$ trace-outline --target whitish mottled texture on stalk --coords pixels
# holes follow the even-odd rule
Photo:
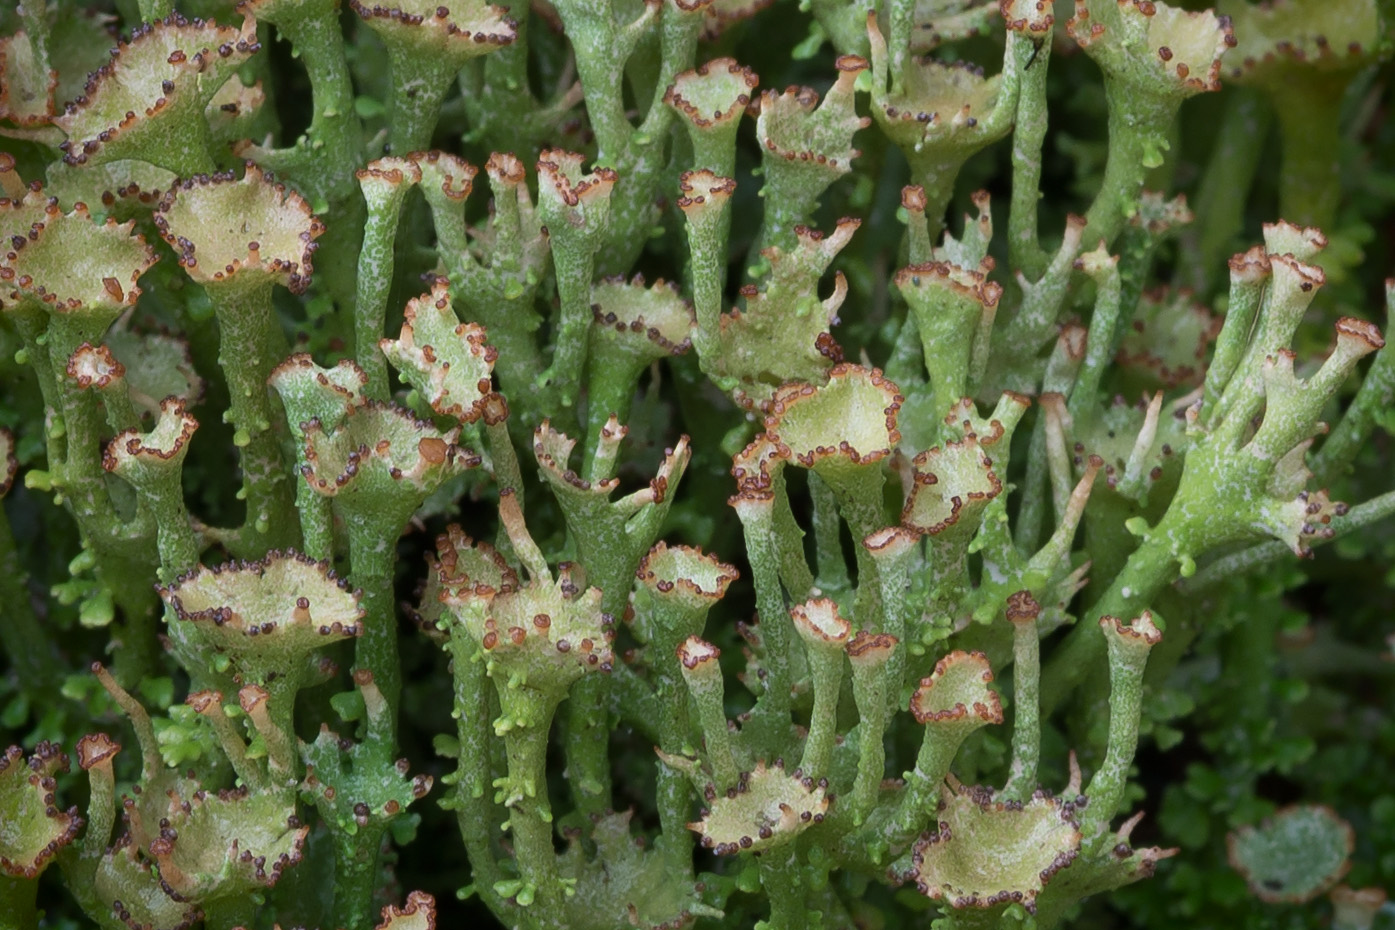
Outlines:
[[[810,719],[809,732],[800,766],[801,771],[814,778],[822,778],[826,774],[837,730],[838,700],[844,669],[844,653],[851,631],[851,625],[840,615],[834,602],[826,598],[817,598],[792,608],[790,612],[795,629],[804,644],[814,692],[814,704]]]
[[[337,429],[313,420],[306,429],[304,478],[316,492],[335,499],[336,509],[344,519],[349,539],[351,578],[363,592],[365,630],[357,645],[357,667],[370,670],[391,707],[395,709],[402,685],[397,649],[393,579],[397,539],[407,521],[426,498],[450,478],[479,463],[479,457],[455,444],[458,430],[443,434],[400,409],[371,402],[351,408]]]
[[[611,218],[611,192],[619,177],[613,169],[598,167],[589,173],[582,173],[583,155],[558,150],[547,150],[539,157],[539,214],[548,232],[557,280],[560,316],[555,325],[553,362],[541,380],[555,390],[562,408],[554,416],[574,423],[587,351],[586,327],[590,317],[591,292],[596,256],[603,243]]]
[[[1236,44],[1229,20],[1210,11],[1190,12],[1152,0],[1076,0],[1074,15],[1066,29],[1104,71],[1109,114],[1109,155],[1101,188],[1087,215],[1091,236],[1111,243],[1127,218],[1136,210],[1146,170],[1163,164],[1169,144],[1168,137],[1181,102],[1191,96],[1220,89],[1221,55]]]

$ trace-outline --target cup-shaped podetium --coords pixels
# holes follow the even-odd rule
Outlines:
[[[189,930],[202,919],[203,913],[194,902],[174,900],[160,885],[160,879],[150,860],[141,855],[129,834],[123,834],[101,859],[97,866],[93,880],[93,889],[100,900],[109,903],[114,917],[126,926],[167,928],[171,930]]]
[[[420,504],[445,480],[480,462],[479,457],[455,444],[457,430],[444,434],[400,408],[372,401],[351,407],[339,428],[330,432],[316,420],[305,428],[306,439],[304,477],[317,492],[340,500],[351,520],[355,514],[372,514],[374,520],[393,521],[399,530]]]
[[[465,422],[473,422],[485,413],[493,396],[492,375],[497,350],[486,344],[486,331],[477,324],[460,322],[452,306],[447,278],[437,276],[429,293],[411,299],[404,310],[404,321],[398,339],[380,339],[379,347],[403,378],[415,388],[437,414]]]
[[[188,411],[184,400],[172,395],[162,401],[160,416],[148,433],[134,427],[117,434],[104,450],[102,463],[105,470],[121,477],[133,485],[156,516],[160,555],[164,577],[168,578],[198,562],[199,548],[184,507],[182,492],[182,466],[191,440],[199,424]]]
[[[699,834],[701,845],[718,855],[732,855],[744,852],[758,853],[786,845],[811,826],[823,821],[831,803],[825,780],[817,781],[799,772],[787,773],[781,760],[770,766],[759,762],[751,772],[740,773],[734,786],[724,794],[710,793],[708,799],[710,806],[699,821],[687,824],[690,829]]]
[[[590,331],[590,423],[595,433],[611,415],[627,422],[637,379],[642,372],[657,360],[684,355],[691,347],[695,324],[693,307],[680,293],[677,286],[660,279],[648,287],[642,275],[637,275],[628,281],[616,276],[593,285],[591,292],[593,321]]]
[[[1220,89],[1221,56],[1237,43],[1229,19],[1210,10],[1192,12],[1152,0],[1076,0],[1074,13],[1066,28],[1079,45],[1098,63],[1108,79],[1121,82],[1133,92],[1176,100]]]
[[[1001,702],[996,692],[987,686],[995,679],[986,656],[980,652],[954,651],[940,660],[931,674],[922,680],[911,698],[910,709],[917,722],[927,727],[926,741],[942,744],[948,751],[941,778],[958,747],[966,737],[983,726],[1002,723],[1003,719]]]
[[[682,116],[694,149],[694,169],[711,171],[719,175],[731,175],[735,160],[736,135],[741,115],[751,103],[751,95],[760,80],[755,73],[732,58],[718,58],[676,75],[664,94],[664,102]]]
[[[458,530],[439,537],[436,567],[439,599],[455,622],[450,627],[451,635],[469,635],[481,651],[502,697],[529,694],[541,697],[542,707],[529,707],[529,700],[504,709],[512,727],[547,722],[518,719],[518,713],[539,712],[549,715],[577,679],[589,671],[610,671],[612,664],[613,619],[600,610],[601,591],[593,586],[584,589],[572,580],[570,565],[562,565],[555,580],[525,527],[513,492],[501,496],[501,511],[510,539],[528,569],[528,581],[520,583],[518,574],[487,544],[477,544]]]
[[[272,552],[265,560],[198,568],[158,591],[172,610],[171,623],[190,623],[204,660],[217,673],[229,675],[240,684],[260,684],[276,691],[274,702],[284,714],[296,691],[315,674],[319,651],[337,641],[361,635],[363,614],[359,595],[326,564],[292,552]]]
[[[507,14],[509,10],[478,0],[454,0],[445,4],[432,0],[397,0],[382,4],[350,0],[349,4],[365,23],[379,35],[395,59],[415,59],[449,75],[459,71],[470,59],[496,50],[513,42],[517,35],[517,25]]]
[[[612,189],[619,179],[615,171],[605,167],[594,167],[590,173],[581,170],[586,158],[583,154],[557,149],[548,149],[541,153],[537,164],[539,190],[537,209],[554,238],[580,236],[594,248],[609,222]]]
[[[139,489],[150,489],[169,482],[172,475],[177,488],[179,473],[191,439],[199,424],[189,412],[185,401],[173,395],[161,402],[160,415],[152,429],[147,432],[136,429],[129,429],[115,436],[104,451],[103,464],[105,470],[121,476]]]
[[[668,661],[679,643],[690,636],[700,636],[708,612],[725,594],[729,585],[739,577],[738,569],[692,547],[668,545],[659,541],[643,558],[636,573],[637,582],[633,598],[634,612],[632,629],[643,644],[653,643],[665,653],[664,661]]]
[[[985,258],[976,267],[970,268],[945,261],[934,261],[907,266],[896,273],[895,284],[908,304],[920,335],[929,385],[933,389],[936,420],[942,420],[964,396],[972,393],[973,360],[984,351],[980,343],[991,331],[1003,289],[987,278],[994,266],[991,258]]]
[[[902,511],[902,524],[926,535],[961,555],[979,528],[983,514],[990,502],[1002,494],[1003,484],[976,436],[969,436],[917,454],[913,461],[912,489]]]
[[[821,102],[816,91],[807,87],[792,87],[781,93],[767,91],[761,97],[756,137],[761,148],[766,216],[761,239],[761,247],[792,248],[796,234],[796,223],[809,216],[818,205],[818,199],[831,184],[851,170],[851,162],[861,154],[851,143],[856,132],[870,125],[870,120],[856,113],[854,88],[857,78],[867,67],[867,62],[856,55],[844,55],[837,60],[838,77]]]
[[[378,930],[436,930],[436,914],[434,897],[424,892],[414,891],[407,896],[404,906],[386,905],[382,910]]]
[[[158,866],[162,886],[178,899],[206,903],[231,899],[274,886],[286,870],[300,861],[309,829],[297,820],[292,802],[277,792],[250,792],[244,788],[212,794],[202,789],[183,799],[173,793],[157,835],[146,850]]]
[[[337,430],[352,408],[364,404],[368,377],[358,365],[349,359],[340,360],[333,368],[321,368],[309,354],[299,353],[287,358],[273,370],[268,382],[281,398],[293,434],[303,439],[304,428],[313,422],[330,431]]]
[[[59,851],[76,837],[84,824],[75,806],[65,811],[58,807],[56,799],[57,776],[68,771],[70,761],[57,745],[45,741],[38,744],[32,756],[26,761],[20,747],[12,746],[0,755],[0,812],[3,816],[3,826],[0,830],[0,876],[29,880],[36,879]]]
[[[53,122],[69,137],[61,146],[67,165],[94,166],[127,159],[151,163],[185,177],[213,168],[210,131],[205,110],[226,81],[258,50],[255,19],[246,18],[240,28],[220,26],[210,21],[188,20],[176,13],[160,21],[140,26],[113,51],[111,60],[89,76],[83,91]]]
[[[179,256],[180,264],[193,279],[208,288],[268,288],[278,283],[299,295],[309,284],[315,241],[324,231],[324,224],[314,216],[304,198],[249,161],[242,179],[230,172],[188,178],[166,195],[154,219],[163,236]]]
[[[33,191],[21,201],[8,201],[0,213],[0,230],[5,233],[6,244],[0,248],[0,305],[6,312],[31,313],[37,309],[46,313],[60,332],[50,343],[51,363],[60,371],[81,342],[98,343],[119,314],[135,304],[141,293],[137,282],[158,258],[142,236],[133,232],[134,222],[118,223],[112,218],[97,224],[84,204],[77,204],[72,211],[64,213],[56,201]]]
[[[988,788],[961,787],[956,791],[947,791],[941,799],[936,828],[922,837],[914,848],[912,878],[921,893],[955,910],[1002,908],[1019,903],[1030,913],[1035,913],[1037,896],[1054,876],[1072,863],[1079,853],[1082,835],[1069,804],[1039,792],[1026,802],[996,801]]]
[[[985,78],[981,69],[964,63],[947,63],[931,57],[916,59],[888,46],[874,17],[867,18],[872,70],[872,113],[883,131],[910,161],[913,182],[921,186],[928,200],[927,212],[933,236],[938,230],[960,168],[971,156],[1008,133],[1015,113],[1015,88],[1005,84],[1002,74]]]
[[[832,489],[857,538],[865,537],[885,524],[880,515],[881,463],[898,445],[897,415],[903,398],[896,385],[882,375],[880,370],[842,363],[831,370],[827,383],[820,387],[808,384],[785,385],[774,395],[765,424],[767,435],[779,448],[782,455],[817,473]]]

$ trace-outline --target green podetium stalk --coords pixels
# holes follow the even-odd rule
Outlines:
[[[738,771],[725,709],[725,689],[719,662],[721,649],[693,634],[679,645],[676,652],[683,678],[697,710],[699,726],[703,737],[703,751],[710,774],[710,782],[717,792],[726,792],[734,788],[738,780]]]
[[[851,625],[839,615],[836,604],[827,598],[816,598],[790,609],[794,627],[804,644],[814,696],[808,734],[799,768],[805,774],[818,780],[827,774],[837,729],[839,699],[844,669],[845,650],[851,631]]]
[[[871,125],[869,118],[856,116],[854,86],[859,75],[868,67],[865,59],[849,54],[837,59],[838,77],[820,103],[817,93],[808,87],[791,88],[779,94],[772,90],[762,93],[757,129],[764,173],[761,195],[764,203],[764,218],[757,252],[773,247],[789,252],[796,246],[800,226],[817,210],[818,199],[830,185],[851,170],[851,162],[861,154],[850,144],[855,133]]]
[[[706,170],[684,172],[680,181],[680,196],[675,203],[685,216],[690,252],[689,286],[695,311],[696,323],[692,336],[702,370],[710,378],[716,380],[720,358],[723,288],[726,274],[729,221],[728,205],[736,186],[735,181]],[[729,390],[736,385],[717,381],[723,388]]]
[[[369,401],[352,407],[337,428],[315,420],[306,425],[304,478],[317,493],[334,499],[336,513],[343,519],[348,534],[351,578],[363,593],[364,633],[357,643],[355,668],[369,670],[386,699],[394,721],[401,690],[393,584],[398,538],[411,516],[429,496],[448,479],[481,462],[477,455],[454,444],[459,430],[443,434],[399,408]]]
[[[273,369],[286,354],[286,344],[273,307],[273,290],[279,285],[298,295],[308,287],[315,240],[325,229],[304,199],[249,163],[241,180],[231,173],[194,177],[173,188],[162,201],[154,220],[188,275],[203,287],[212,301],[219,328],[219,362],[229,387],[230,406],[226,416],[235,428],[234,444],[239,447],[247,515],[243,528],[228,534],[227,544],[238,555],[259,555],[269,547],[297,543],[301,533],[294,517],[292,475],[281,454],[280,419],[266,384]]]
[[[1024,801],[1037,781],[1037,770],[1040,753],[1040,702],[1039,698],[1040,650],[1038,619],[1041,614],[1041,606],[1029,591],[1021,591],[1008,598],[1005,614],[1013,629],[1013,674],[1014,678],[1012,758],[1009,777],[1002,793],[1009,800]]]
[[[1110,668],[1110,700],[1108,745],[1105,758],[1086,790],[1090,801],[1085,820],[1088,833],[1105,828],[1119,808],[1138,739],[1138,728],[1143,702],[1143,676],[1149,652],[1163,637],[1147,610],[1128,626],[1115,617],[1101,617],[1099,623],[1107,642]]]
[[[371,162],[357,172],[357,178],[367,205],[367,219],[357,265],[357,285],[354,314],[355,359],[368,376],[366,395],[382,402],[388,399],[387,367],[378,346],[384,330],[395,265],[395,244],[406,197],[421,181],[421,166],[410,156],[387,156]]]
[[[440,803],[443,808],[453,810],[467,851],[478,892],[496,914],[509,911],[497,838],[502,817],[494,805],[492,791],[499,755],[491,718],[497,703],[493,699],[480,646],[471,635],[457,635],[446,611],[446,601],[457,598],[456,591],[482,598],[518,590],[520,582],[517,572],[499,552],[487,543],[474,541],[453,524],[436,541],[436,556],[428,555],[428,576],[422,596],[419,614],[424,630],[434,639],[439,636],[449,654],[454,696],[452,716],[457,722],[457,770],[441,780],[454,787],[453,797]]]
[[[369,5],[357,0],[349,0],[349,5],[386,45],[391,68],[391,94],[389,101],[392,151],[403,154],[428,148],[439,117],[441,104],[459,72],[471,60],[514,42],[518,28],[505,9],[477,0],[458,0],[451,6],[440,5],[433,0],[400,0],[395,6]]]
[[[654,691],[666,717],[660,731],[660,749],[669,754],[691,754],[693,729],[678,651],[684,641],[703,632],[708,614],[727,593],[727,587],[740,576],[735,568],[695,548],[657,542],[639,565],[630,611],[625,615],[630,629],[643,646],[643,660],[653,674]],[[679,810],[677,803],[667,808],[660,806],[661,816]],[[667,824],[663,834],[668,838]]]
[[[904,773],[905,786],[880,833],[883,840],[897,848],[916,834],[934,815],[933,803],[963,741],[980,727],[1003,722],[1002,706],[997,693],[988,687],[994,676],[983,653],[953,651],[940,660],[931,675],[922,680],[911,699],[910,709],[917,722],[926,727],[914,770]]]
[[[346,358],[327,370],[318,366],[308,354],[300,353],[289,357],[272,371],[267,383],[277,392],[286,411],[287,423],[296,448],[296,472],[301,473],[310,464],[306,455],[306,428],[314,422],[331,429],[338,429],[353,407],[364,404],[368,375],[356,364]],[[331,499],[320,494],[307,482],[296,482],[296,506],[302,528],[303,552],[314,560],[328,560],[334,555]]]
[[[942,423],[961,398],[973,394],[983,373],[982,366],[976,371],[972,362],[981,355],[986,359],[992,328],[1003,291],[1001,286],[987,278],[993,267],[992,258],[982,258],[975,267],[965,267],[950,261],[934,261],[902,268],[895,276],[895,284],[907,302],[921,341],[923,356],[933,400],[933,423]],[[926,437],[933,441],[940,437]]]
[[[539,187],[538,213],[549,235],[561,312],[554,329],[552,364],[542,376],[543,385],[555,390],[560,409],[552,417],[566,425],[578,422],[576,407],[579,402],[587,350],[586,326],[590,316],[592,283],[596,257],[605,240],[611,217],[611,192],[619,177],[614,170],[598,166],[590,173],[582,173],[583,155],[559,150],[545,150],[538,161]]]
[[[160,21],[137,27],[130,40],[119,44],[111,60],[90,76],[82,94],[53,122],[67,137],[60,146],[66,166],[89,169],[127,159],[151,163],[185,178],[214,170],[213,142],[205,111],[217,92],[258,49],[255,21],[247,17],[239,29],[197,20],[191,22],[176,13]]]
[[[587,476],[581,477],[568,466],[576,442],[544,422],[535,433],[534,450],[540,473],[559,504],[587,582],[603,591],[602,610],[611,617],[622,615],[636,569],[657,538],[689,460],[690,450],[686,436],[667,452],[655,477],[643,488],[616,500],[610,498],[620,483],[614,476],[619,448],[629,430],[612,417],[602,430]],[[592,679],[578,683],[568,715],[567,745],[572,785],[579,806],[590,814],[610,807],[610,782],[607,680]]]
[[[545,918],[562,913],[563,897],[553,846],[553,814],[547,797],[546,752],[555,710],[587,672],[610,672],[614,658],[609,645],[614,637],[611,617],[602,611],[602,592],[593,586],[583,590],[571,579],[571,570],[564,566],[556,578],[525,526],[514,494],[504,491],[500,498],[501,518],[528,577],[523,585],[502,584],[505,575],[496,562],[473,555],[440,560],[457,574],[440,577],[441,599],[450,613],[450,636],[470,638],[470,651],[482,660],[497,693],[501,714],[494,722],[494,735],[503,737],[507,755],[508,775],[496,781],[495,801],[506,808],[520,884],[507,896],[526,909],[528,926],[540,925]]]
[[[880,590],[880,608],[877,625],[869,624],[861,632],[879,632],[889,635],[900,643],[907,643],[908,631],[919,626],[924,607],[913,594],[914,580],[923,564],[920,542],[922,533],[898,525],[882,529],[864,538],[862,545],[876,566],[876,577]],[[892,651],[887,658],[885,696],[888,713],[894,713],[903,703],[902,691],[906,684],[906,645]],[[856,685],[857,663],[854,663]]]
[[[0,253],[0,308],[22,338],[25,358],[35,371],[49,421],[45,429],[48,481],[58,503],[67,503],[95,560],[100,580],[113,595],[123,617],[118,669],[123,680],[132,681],[147,673],[153,662],[155,603],[145,579],[154,560],[153,529],[147,516],[123,512],[109,493],[102,467],[103,410],[96,393],[84,389],[85,372],[79,351],[99,344],[116,319],[135,305],[142,292],[138,282],[156,261],[156,255],[142,237],[133,233],[133,223],[96,222],[82,203],[66,214],[36,187],[19,200],[6,200],[0,214],[6,245]]]
[[[387,703],[367,669],[354,673],[354,681],[363,702],[365,726],[360,742],[346,740],[323,726],[312,743],[300,743],[299,754],[306,767],[302,792],[314,805],[334,836],[336,851],[336,876],[334,896],[334,925],[349,930],[366,929],[380,878],[380,852],[391,823],[406,812],[407,806],[429,793],[434,780],[428,775],[409,776],[407,759],[392,759],[393,723]]]
[[[1297,256],[1312,256],[1323,242],[1320,234],[1284,224],[1266,227],[1266,250],[1253,250],[1233,262],[1233,306],[1241,309],[1227,319],[1218,341],[1216,364],[1206,378],[1206,398],[1186,409],[1187,423],[1194,435],[1175,494],[1160,520],[1151,527],[1140,521],[1129,527],[1142,541],[1089,612],[1095,617],[1140,614],[1164,586],[1193,571],[1198,560],[1224,545],[1276,537],[1302,556],[1312,540],[1330,536],[1332,517],[1346,513],[1346,505],[1332,502],[1325,491],[1309,492],[1305,454],[1322,427],[1319,419],[1324,405],[1336,394],[1360,358],[1381,348],[1385,341],[1373,323],[1344,317],[1336,325],[1336,347],[1320,369],[1303,382],[1293,374],[1295,356],[1287,347],[1306,308],[1325,279],[1321,269]],[[1042,692],[1049,705],[1064,699],[1101,657],[1104,645],[1091,624],[1080,624],[1053,655],[1047,667]],[[1259,300],[1255,314],[1243,311],[1248,300]]]
[[[901,647],[897,637],[886,633],[873,634],[863,630],[855,635],[844,644],[853,675],[853,693],[858,713],[858,765],[855,784],[843,808],[854,827],[860,827],[875,808],[880,798],[885,769],[885,734],[897,701],[894,692],[898,690],[897,665],[892,662]],[[879,576],[885,580],[886,572]]]
[[[37,927],[36,897],[39,877],[59,851],[75,839],[84,824],[75,806],[65,811],[58,808],[56,798],[57,776],[68,771],[69,760],[57,745],[40,741],[27,763],[19,746],[10,746],[0,757],[0,809],[4,814],[5,829],[0,832],[0,907],[14,926],[27,930]]]
[[[701,634],[709,611],[725,596],[728,586],[739,577],[736,569],[694,548],[659,543],[648,552],[637,570],[628,623],[636,638],[644,645],[643,659],[652,671],[654,690],[664,717],[660,725],[659,751],[669,756],[694,756],[688,695],[678,651],[685,639]],[[661,828],[658,844],[675,867],[690,871],[692,842],[685,826],[693,800],[687,778],[669,765],[660,766],[656,791]]]
[[[1182,101],[1194,95],[1220,89],[1221,55],[1237,44],[1229,20],[1210,11],[1190,12],[1152,0],[1076,0],[1074,14],[1067,24],[1067,31],[1103,71],[1109,111],[1109,154],[1102,185],[1086,217],[1091,238],[1112,244],[1126,220],[1136,212],[1146,171],[1163,165],[1170,132]]]
[[[346,43],[339,24],[340,0],[240,0],[236,9],[275,26],[280,38],[290,42],[311,84],[313,115],[305,133],[285,148],[275,149],[254,143],[241,132],[232,148],[237,156],[255,162],[295,184],[313,202],[327,204],[326,216],[331,218],[325,234],[321,284],[343,312],[352,308],[354,289],[353,268],[362,245],[365,206],[355,177],[365,152],[364,130],[354,106],[354,89],[346,57]]]

